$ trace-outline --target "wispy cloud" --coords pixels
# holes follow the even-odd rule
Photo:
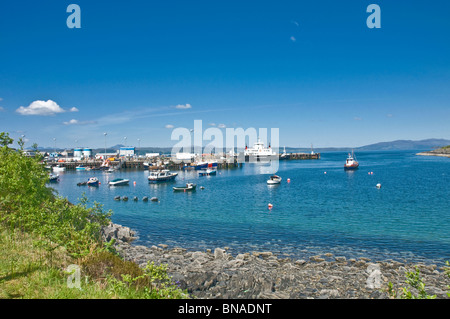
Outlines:
[[[354,117],[354,120],[356,121],[360,121],[363,119],[360,117]]]
[[[291,36],[290,39],[292,42],[296,42],[296,38],[293,36]]]
[[[177,109],[190,109],[192,108],[191,104],[179,104],[174,107]]]
[[[64,125],[84,125],[95,124],[98,122],[94,121],[81,121],[74,119],[69,120],[71,121],[63,122]]]
[[[166,126],[165,124],[165,128],[169,129],[173,129],[174,127],[175,126],[171,124],[167,124]]]
[[[393,114],[390,113],[386,115],[386,117],[391,118],[393,117]]]
[[[0,112],[4,111],[4,108],[0,106]]]
[[[221,128],[226,128],[226,125],[224,124],[220,124],[216,127]]]
[[[292,23],[298,27],[299,27],[299,23],[297,21],[293,20],[290,22]]]
[[[44,101],[38,100],[31,103],[28,107],[21,106],[15,111],[22,115],[38,115],[45,116],[54,115],[59,113],[70,112],[76,112],[79,110],[73,106],[70,110],[66,110],[61,107],[54,101],[50,100]]]

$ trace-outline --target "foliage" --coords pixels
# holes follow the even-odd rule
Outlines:
[[[409,299],[434,299],[437,297],[434,295],[429,296],[425,290],[425,285],[420,275],[420,269],[416,266],[414,271],[409,272],[405,272],[406,280],[407,287],[402,287],[400,290],[400,294],[397,294],[391,282],[389,282],[388,287],[388,293],[392,298]]]
[[[187,298],[188,295],[173,284],[167,274],[165,266],[157,266],[150,264],[143,270],[135,263],[123,260],[114,252],[113,241],[105,244],[101,238],[101,229],[110,222],[111,211],[104,212],[101,204],[94,203],[92,207],[87,207],[88,201],[84,195],[78,204],[74,205],[66,199],[56,195],[52,189],[47,187],[48,175],[40,162],[41,158],[39,154],[34,157],[23,156],[23,140],[18,140],[19,152],[9,147],[13,142],[8,133],[0,132],[0,298]],[[69,262],[81,265],[85,274],[83,289],[70,289],[66,283],[67,274],[63,271]]]

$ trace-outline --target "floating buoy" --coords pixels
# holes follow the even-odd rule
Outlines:
[[[290,183],[290,178],[289,179],[288,177],[287,182]]]
[[[327,174],[326,170],[324,173],[325,174]]]
[[[201,186],[200,189],[204,189],[204,186]]]
[[[273,206],[270,202],[268,205],[269,210],[270,208],[271,210]]]
[[[378,189],[381,188],[381,184],[379,182],[376,186]]]
[[[136,181],[134,181],[133,184],[136,185]]]

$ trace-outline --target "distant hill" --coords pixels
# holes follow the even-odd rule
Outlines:
[[[450,140],[444,139],[426,139],[417,141],[409,140],[398,140],[387,142],[383,142],[357,147],[339,147],[313,148],[314,152],[345,151],[353,150],[358,151],[376,151],[399,150],[431,150],[449,145],[450,145]],[[136,150],[139,154],[152,153],[159,153],[166,154],[171,153],[172,149],[171,147],[141,147],[140,149],[136,146]],[[286,147],[286,152],[291,153],[302,152],[307,153],[311,153],[311,147]],[[113,153],[125,145],[119,144],[107,147],[107,153]],[[55,148],[49,147],[38,147],[39,150],[53,152]],[[105,151],[104,148],[93,149],[94,154],[98,152],[102,153]],[[279,146],[279,152],[283,152],[284,146]],[[58,152],[62,151],[64,149],[56,148]],[[243,150],[236,150],[239,152]],[[30,147],[26,149],[31,149]]]
[[[423,140],[416,141],[408,140],[398,140],[389,142],[385,142],[377,143],[361,147],[355,148],[355,150],[368,150],[366,151],[375,150],[408,150],[433,149],[450,145],[450,140],[442,139],[427,139]]]

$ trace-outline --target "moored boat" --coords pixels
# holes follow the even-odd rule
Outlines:
[[[86,167],[84,165],[80,165],[76,167],[77,172],[78,171],[82,171],[86,170]]]
[[[49,182],[58,182],[59,180],[59,175],[56,174],[56,175],[50,173],[49,176]]]
[[[87,181],[87,185],[90,186],[99,186],[99,181],[97,177],[92,177]]]
[[[191,191],[196,189],[196,184],[190,183],[188,183],[184,186],[173,187],[173,190],[176,191]]]
[[[272,177],[271,175],[268,181],[267,179],[267,184],[271,185],[280,184],[282,179],[280,176],[276,175],[272,175]]]
[[[149,173],[148,179],[150,183],[164,182],[174,180],[178,173],[172,172],[171,172],[168,170],[154,170]]]
[[[127,179],[118,178],[116,179],[115,179],[109,182],[109,186],[120,186],[127,185],[129,184],[129,180]]]
[[[199,172],[199,176],[205,176],[216,175],[217,171],[217,170],[209,168],[205,168],[207,169],[203,169]]]
[[[56,172],[57,171],[65,171],[66,168],[64,166],[58,165],[52,168],[52,170]]]

